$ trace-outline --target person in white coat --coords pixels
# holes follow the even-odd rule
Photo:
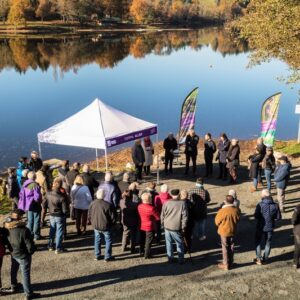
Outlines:
[[[150,138],[151,137],[145,137],[143,141],[142,145],[145,155],[144,172],[147,176],[150,175],[150,169],[153,164],[153,159],[154,149],[153,144]]]
[[[92,197],[89,188],[85,185],[83,183],[83,179],[79,174],[75,179],[74,184],[71,190],[71,198],[73,206],[75,210],[76,225],[77,233],[78,235],[85,234],[86,232],[87,221],[88,215],[88,211],[90,204],[92,201]]]

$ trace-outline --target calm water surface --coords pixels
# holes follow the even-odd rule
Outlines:
[[[194,87],[199,86],[200,90],[198,105],[196,131],[202,135],[209,131],[215,136],[222,132],[227,132],[230,137],[253,138],[260,132],[260,111],[263,100],[276,92],[281,91],[283,95],[279,115],[277,138],[288,139],[297,137],[298,119],[294,112],[299,86],[290,87],[279,81],[278,77],[288,75],[288,65],[278,61],[273,61],[248,69],[250,52],[245,45],[236,45],[222,29],[210,28],[195,31],[124,34],[109,34],[86,36],[58,37],[42,37],[0,39],[0,169],[9,166],[14,166],[19,156],[28,155],[32,149],[37,149],[37,133],[65,119],[86,106],[97,97],[109,104],[132,115],[158,124],[161,139],[170,131],[177,132],[181,107],[184,98]],[[87,149],[49,145],[43,145],[43,158],[66,157],[72,160],[88,160],[94,157],[95,151]]]

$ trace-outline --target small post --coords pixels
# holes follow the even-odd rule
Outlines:
[[[39,155],[39,156],[42,160],[42,156],[41,145],[40,141],[38,141]]]
[[[156,138],[157,154],[157,185],[161,184],[160,183],[160,174],[159,159],[159,149],[158,145],[159,139],[158,131],[157,130]]]
[[[108,171],[108,161],[107,152],[107,148],[105,148],[105,161],[106,171]]]
[[[97,171],[99,171],[99,163],[98,154],[98,150],[96,147],[95,151],[96,149],[96,161],[97,167]]]
[[[297,142],[300,143],[300,97],[296,105],[295,113],[299,115],[299,120],[298,133],[298,137]],[[300,95],[300,90],[299,92],[299,97]]]

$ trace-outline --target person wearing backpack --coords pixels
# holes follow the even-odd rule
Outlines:
[[[294,254],[294,261],[293,265],[297,270],[300,266],[300,203],[294,210],[294,212],[292,218],[292,225],[294,226],[293,230],[294,236],[295,249]]]
[[[257,204],[254,215],[257,222],[255,238],[256,254],[256,259],[253,260],[257,265],[261,265],[267,263],[271,250],[271,243],[275,226],[275,221],[281,219],[281,215],[280,210],[277,204],[273,200],[271,196],[270,191],[265,188],[262,192],[262,200]],[[261,245],[264,239],[265,241],[265,246],[264,253],[265,254],[261,255]]]
[[[198,238],[201,240],[205,240],[206,238],[206,231],[207,209],[207,205],[211,200],[210,195],[208,191],[204,189],[204,182],[203,178],[198,178],[196,182],[196,187],[189,191],[189,198],[193,206],[193,215],[194,223],[193,236],[194,238]]]
[[[213,173],[213,158],[214,154],[216,151],[216,145],[214,141],[213,142],[212,137],[210,133],[207,133],[205,136],[205,140],[204,145],[205,149],[204,152],[204,156],[206,168],[206,173],[205,177],[212,177]]]

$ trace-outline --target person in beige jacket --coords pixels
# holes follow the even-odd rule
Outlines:
[[[223,262],[218,265],[219,269],[228,270],[232,268],[234,257],[234,237],[236,230],[237,224],[240,218],[240,210],[234,206],[234,199],[231,195],[226,196],[225,204],[218,212],[215,218],[215,223],[218,228],[218,233],[221,238],[222,250],[223,258]]]

